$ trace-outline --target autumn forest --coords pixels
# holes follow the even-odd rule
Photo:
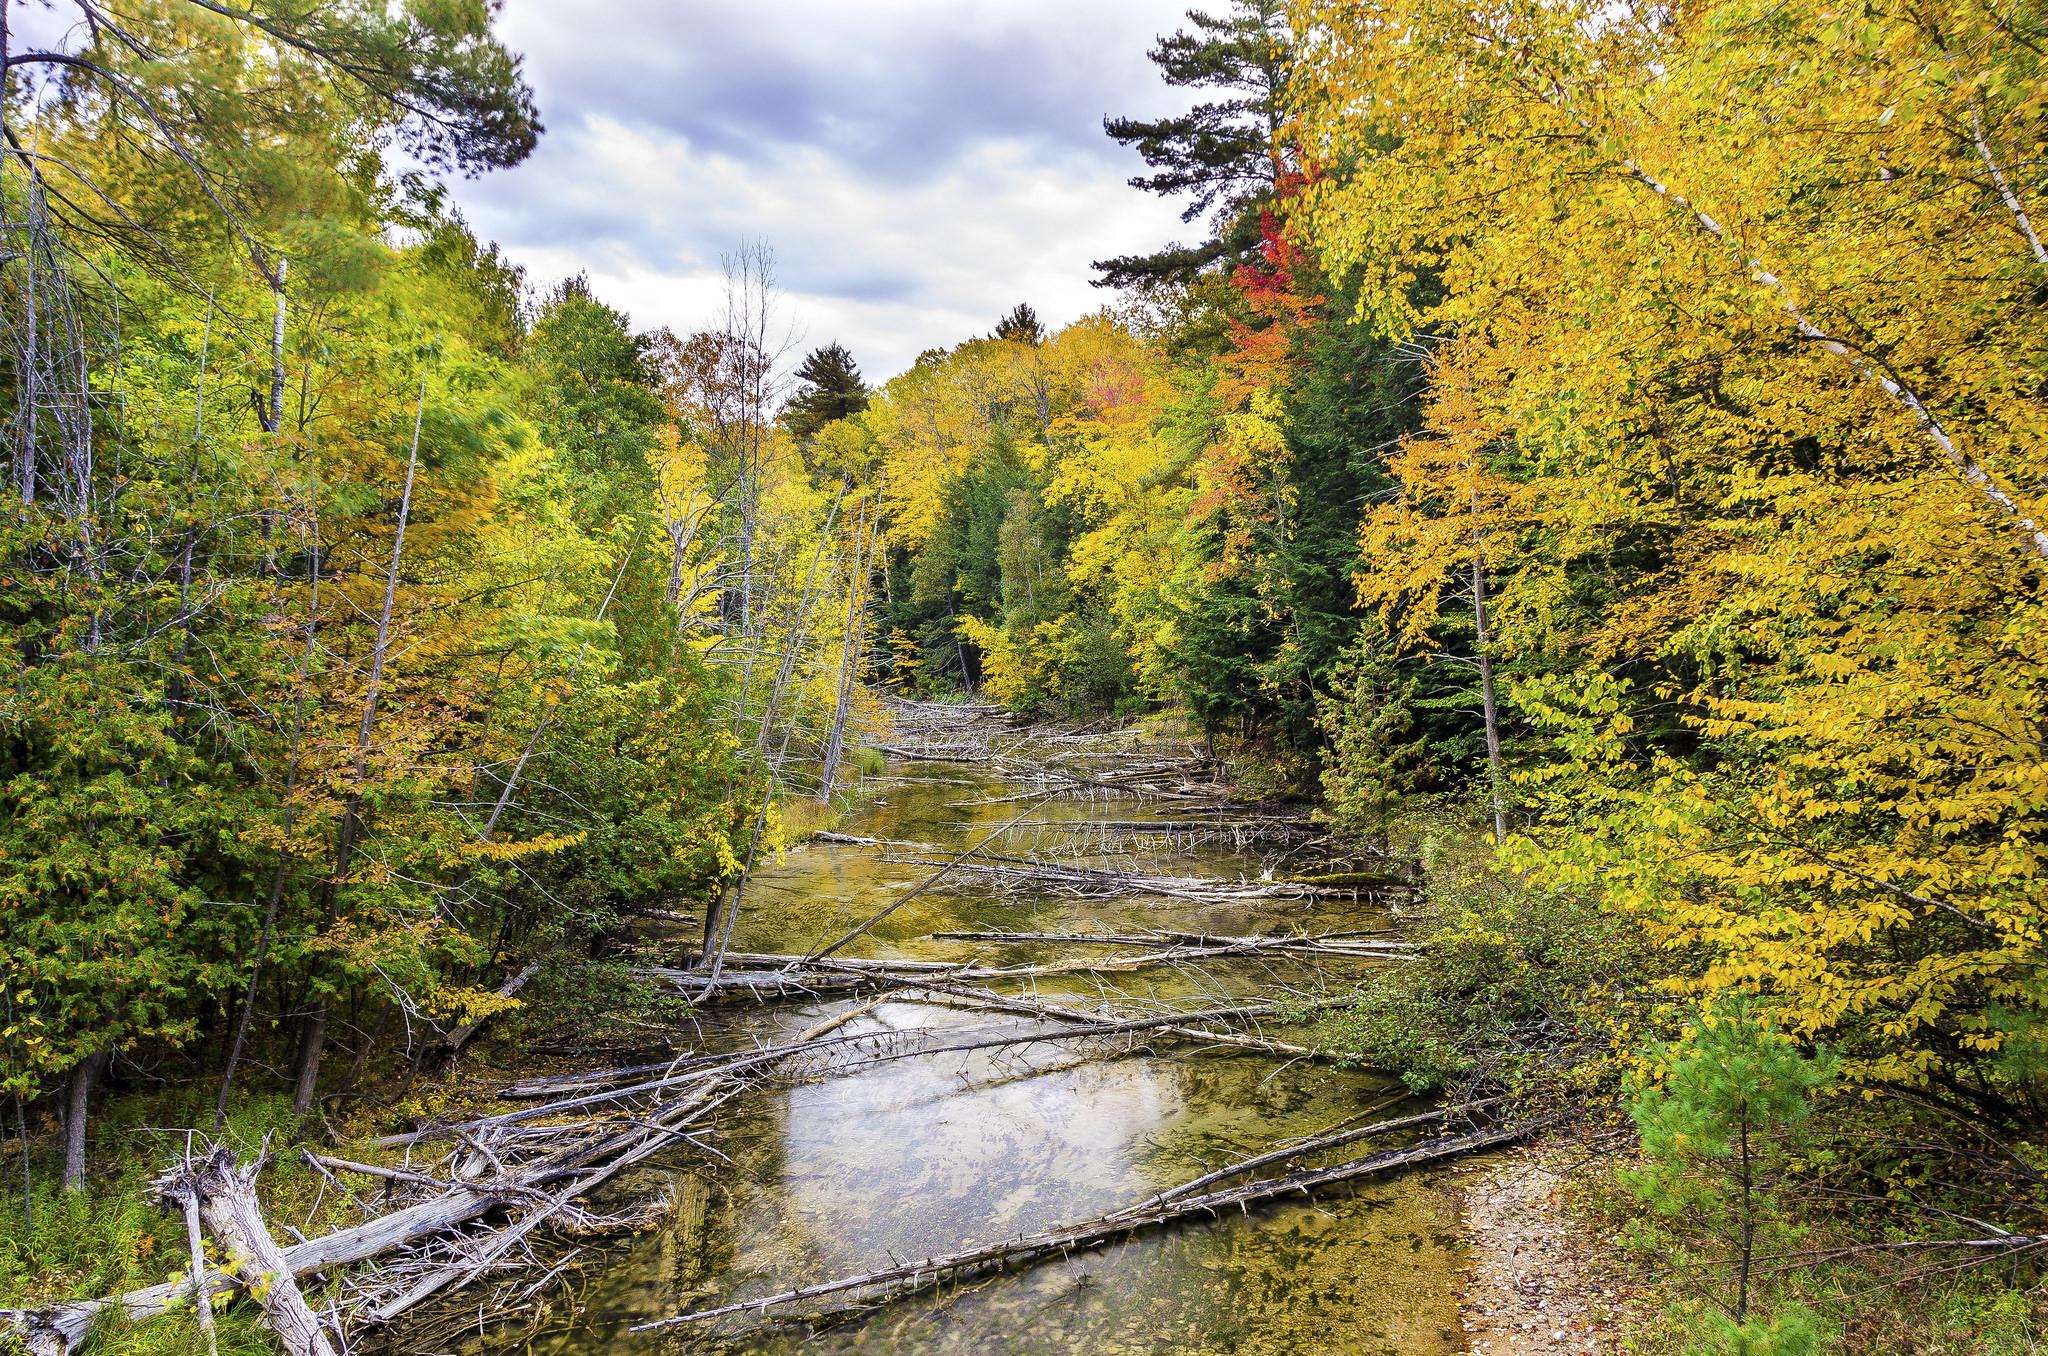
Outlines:
[[[1030,296],[891,373],[868,370],[855,334],[792,343],[773,239],[734,238],[708,312],[671,318],[579,275],[541,277],[471,226],[450,186],[513,168],[549,133],[497,0],[0,0],[0,633],[0,1352],[968,1350],[2028,1353],[2048,1338],[2048,11],[2028,2],[1220,0],[1156,40],[1149,70],[1186,110],[1154,119],[1101,110],[1143,193],[1181,209],[1182,238],[1094,264],[1097,310],[1059,324]],[[1530,1178],[1561,1276],[1542,1311],[1482,1299],[1498,1236],[1483,1203]],[[923,1106],[969,1087],[1020,1148],[976,1169]],[[1079,1252],[1126,1301],[1098,1315]],[[871,1214],[888,1195],[921,1202],[911,1228]]]

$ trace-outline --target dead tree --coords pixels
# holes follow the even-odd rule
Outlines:
[[[866,611],[876,552],[883,536],[880,521],[882,484],[878,481],[871,506],[864,512],[855,534],[851,576],[848,583],[847,617],[842,637],[841,669],[832,721],[821,766],[818,800],[829,802],[844,752],[847,721],[861,667],[860,656],[866,640]],[[864,554],[862,542],[863,530],[867,538]]]
[[[297,1285],[291,1261],[275,1241],[263,1219],[254,1187],[259,1165],[241,1166],[229,1150],[216,1147],[195,1163],[191,1159],[153,1183],[155,1198],[164,1209],[181,1213],[195,1210],[228,1258],[235,1277],[260,1305],[266,1323],[290,1356],[337,1356],[334,1344]],[[207,1293],[203,1274],[195,1271],[194,1290],[203,1295]]]

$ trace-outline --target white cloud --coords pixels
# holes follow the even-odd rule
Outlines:
[[[1019,300],[1060,324],[1112,299],[1089,285],[1092,260],[1151,248],[1189,232],[1169,205],[1124,184],[1143,163],[1100,133],[1102,116],[1177,108],[1185,97],[1164,87],[1144,55],[1156,33],[1177,27],[1182,5],[1176,2],[998,4],[900,0],[888,4],[800,3],[763,8],[720,0],[683,7],[644,0],[510,0],[501,31],[527,58],[548,131],[533,159],[517,169],[454,187],[467,216],[543,281],[581,270],[641,328],[703,329],[719,314],[719,254],[754,236],[775,248],[787,314],[806,346],[838,339],[877,380],[907,366],[918,351],[984,332]]]

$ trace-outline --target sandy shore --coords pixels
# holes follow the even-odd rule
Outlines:
[[[1558,1198],[1562,1180],[1541,1149],[1521,1149],[1461,1170],[1459,1182],[1464,1194],[1464,1219],[1470,1246],[1470,1268],[1461,1304],[1463,1322],[1473,1356],[1604,1356],[1619,1352],[1617,1311],[1622,1291],[1606,1262],[1604,1241],[1584,1238]]]

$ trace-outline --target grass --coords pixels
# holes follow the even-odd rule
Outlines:
[[[83,1190],[67,1192],[58,1185],[58,1153],[51,1137],[32,1142],[29,1165],[32,1188],[23,1198],[20,1155],[6,1159],[7,1181],[0,1195],[0,1307],[34,1307],[60,1300],[94,1298],[160,1283],[188,1274],[189,1258],[182,1217],[163,1215],[146,1202],[149,1180],[182,1157],[187,1132],[162,1127],[212,1124],[211,1086],[195,1085],[110,1097],[94,1117],[90,1147],[92,1174]],[[273,1156],[261,1179],[266,1216],[281,1235],[287,1222],[311,1236],[351,1222],[342,1203],[296,1155],[289,1098],[281,1094],[247,1099],[233,1113],[218,1139],[246,1157],[269,1147]],[[94,1356],[149,1356],[205,1350],[193,1312],[188,1309],[133,1327],[110,1320],[93,1344]],[[275,1342],[258,1324],[254,1305],[242,1300],[219,1306],[218,1345],[223,1356],[275,1352]],[[18,1337],[0,1333],[0,1353],[21,1351]]]

